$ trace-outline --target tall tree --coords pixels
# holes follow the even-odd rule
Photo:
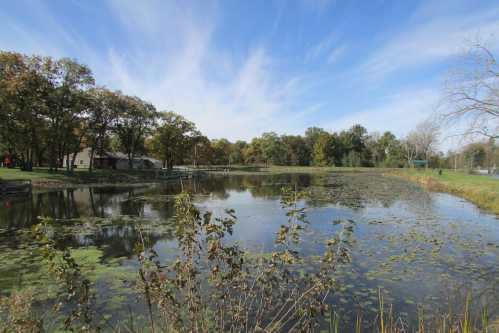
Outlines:
[[[232,144],[226,139],[223,138],[221,139],[212,140],[211,145],[213,153],[213,163],[219,165],[226,165],[230,163],[230,158],[232,151]]]
[[[263,159],[266,164],[281,165],[285,164],[285,156],[286,152],[281,142],[279,137],[276,133],[272,132],[262,133],[261,140],[261,150]]]
[[[160,125],[157,129],[153,137],[153,145],[155,154],[163,161],[163,166],[164,164],[170,171],[176,163],[182,163],[186,152],[190,152],[195,143],[194,139],[199,137],[200,135],[193,123],[182,116],[173,112],[163,112],[160,117]]]
[[[44,62],[40,57],[28,57],[18,53],[6,52],[0,52],[0,139],[7,148],[10,154],[18,156],[22,163],[23,170],[31,170],[35,154],[39,156],[43,149],[42,144],[43,139],[46,134],[43,114],[48,110],[47,97],[50,87],[50,82],[40,73]]]
[[[474,143],[467,145],[463,151],[465,160],[468,164],[469,169],[472,169],[476,167],[485,167],[485,165],[487,154],[486,149],[486,145],[482,143]]]
[[[319,134],[315,141],[313,149],[313,164],[317,166],[326,166],[330,165],[334,163],[332,160],[334,159],[332,151],[334,144],[332,141],[332,138],[330,134],[325,132]]]
[[[439,124],[435,121],[431,119],[427,119],[419,123],[414,130],[410,132],[407,138],[406,147],[406,152],[408,153],[408,157],[424,159],[429,161],[431,155],[435,150],[437,146],[440,133],[440,129]],[[411,163],[410,159],[408,162]]]
[[[231,164],[242,164],[245,162],[244,155],[244,151],[248,145],[246,141],[238,140],[233,144],[231,153],[229,158]]]
[[[89,171],[92,172],[93,168],[93,161],[96,153],[102,154],[105,149],[105,144],[114,129],[115,124],[120,115],[120,111],[124,111],[127,109],[121,106],[123,96],[118,92],[113,92],[103,88],[93,88],[88,93],[91,101],[91,105],[88,116],[88,132],[86,133],[87,145],[91,150],[90,153],[90,160]],[[73,163],[76,155],[73,155]]]
[[[307,144],[304,138],[300,136],[296,135],[284,135],[281,137],[281,141],[286,152],[286,165],[299,165],[303,166],[311,164],[310,157],[311,153]]]
[[[137,97],[133,97],[122,95],[118,102],[117,108],[118,116],[114,130],[118,138],[120,150],[127,155],[128,159],[129,168],[133,169],[133,161],[136,156],[145,152],[145,140],[148,135],[151,135],[158,117],[158,113],[153,105],[144,101]]]
[[[95,83],[90,69],[86,66],[78,63],[72,59],[64,58],[59,60],[55,60],[49,57],[44,59],[43,64],[43,74],[51,84],[51,91],[48,102],[49,104],[44,114],[48,127],[48,143],[50,167],[57,169],[62,163],[63,158],[69,150],[70,142],[75,139],[75,129],[81,125],[82,118],[88,110],[89,105],[85,91]]]
[[[313,157],[312,156],[315,144],[320,135],[327,133],[324,129],[317,127],[309,127],[305,132],[305,141],[311,154],[309,159],[312,164]]]

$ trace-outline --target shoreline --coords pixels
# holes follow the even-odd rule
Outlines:
[[[398,177],[416,183],[426,189],[432,191],[439,192],[443,192],[455,195],[470,201],[478,207],[488,212],[499,216],[499,180],[493,178],[487,179],[486,176],[465,174],[465,172],[445,170],[443,175],[434,174],[437,171],[423,171],[407,170],[403,170],[384,173],[384,175]]]

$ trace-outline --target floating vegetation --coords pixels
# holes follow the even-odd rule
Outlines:
[[[334,271],[335,289],[328,297],[328,304],[342,306],[335,309],[340,329],[345,322],[355,323],[360,310],[362,326],[367,327],[378,315],[378,290],[382,289],[385,304],[392,304],[405,322],[417,323],[420,306],[424,306],[424,316],[438,312],[447,313],[449,303],[455,307],[455,313],[461,311],[465,302],[464,289],[473,293],[472,311],[479,311],[485,304],[492,322],[499,313],[499,224],[494,216],[481,213],[471,204],[447,194],[433,193],[400,179],[365,173],[359,174],[343,173],[317,176],[292,175],[208,177],[194,186],[198,192],[193,199],[201,211],[212,211],[215,216],[222,214],[225,207],[235,208],[239,218],[229,239],[252,251],[245,254],[247,261],[268,259],[275,248],[274,238],[285,220],[279,201],[282,184],[294,184],[308,194],[297,203],[307,214],[311,222],[301,233],[299,250],[307,260],[294,271],[302,277],[313,272],[330,236],[343,229],[342,239],[350,246],[352,263]],[[131,278],[128,274],[137,271],[135,245],[143,236],[166,264],[178,254],[175,232],[173,201],[176,188],[169,187],[137,188],[129,189],[121,187],[52,192],[34,195],[32,201],[16,201],[0,209],[0,288],[3,295],[19,290],[33,289],[33,297],[43,303],[50,298],[39,295],[38,291],[54,294],[43,263],[35,253],[36,243],[29,239],[30,226],[38,215],[54,216],[53,231],[59,244],[68,246],[82,264],[96,290],[103,295],[101,306],[115,308],[118,315],[110,321],[126,319],[128,308],[138,309],[144,306],[127,297]]]

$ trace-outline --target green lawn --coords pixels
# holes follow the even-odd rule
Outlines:
[[[34,186],[48,187],[53,186],[59,186],[76,184],[107,183],[113,184],[118,183],[135,183],[143,181],[149,181],[154,178],[155,174],[151,171],[147,171],[135,170],[131,171],[127,170],[122,171],[116,170],[95,170],[90,174],[87,169],[77,169],[71,174],[62,169],[55,172],[51,172],[46,168],[35,168],[32,172],[23,171],[16,169],[0,168],[0,179],[11,180],[17,179],[20,180],[31,180]]]
[[[329,167],[307,166],[279,166],[271,165],[267,166],[261,165],[231,165],[230,170],[230,174],[271,174],[294,173],[306,173],[313,174],[317,173],[340,172],[384,172],[392,169],[377,168],[357,167]]]
[[[495,213],[499,215],[499,179],[482,175],[473,175],[462,171],[444,170],[441,176],[436,170],[429,170],[401,169],[389,173],[417,182],[430,189],[434,190],[447,192],[455,194],[465,198],[473,202],[479,206]]]
[[[474,175],[463,171],[443,170],[442,175],[439,175],[437,170],[420,170],[420,171],[413,169],[403,169],[401,172],[405,173],[411,176],[420,177],[430,177],[446,185],[473,187],[477,187],[483,189],[499,194],[499,179],[483,175]]]
[[[20,170],[16,168],[17,169],[0,168],[0,179],[10,180],[14,179],[31,180],[63,180],[67,177],[61,172],[57,173],[49,173],[47,169],[36,169],[31,172],[25,172]]]

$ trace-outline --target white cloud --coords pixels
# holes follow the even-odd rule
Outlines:
[[[327,128],[335,130],[342,130],[350,127],[356,124],[360,124],[367,127],[369,131],[390,131],[398,136],[405,136],[410,130],[414,129],[417,123],[431,116],[439,105],[440,96],[437,89],[423,89],[425,88],[405,91],[383,98],[378,105],[358,112],[347,115],[331,122]]]
[[[213,34],[216,27],[216,13],[206,14],[203,19],[199,19],[196,12],[188,10],[166,9],[158,5],[147,10],[141,9],[138,21],[134,23],[140,25],[141,33],[146,35],[146,39],[154,30],[169,31],[168,23],[155,21],[155,13],[167,10],[176,10],[183,15],[174,26],[176,33],[168,35],[168,40],[164,42],[159,38],[156,45],[149,45],[145,49],[135,48],[127,54],[119,54],[112,49],[109,53],[107,60],[98,66],[107,76],[111,86],[122,90],[126,93],[135,94],[154,103],[161,110],[172,110],[182,114],[196,123],[202,132],[213,138],[218,137],[226,137],[232,140],[239,139],[249,139],[266,131],[275,130],[281,133],[299,131],[301,116],[292,116],[295,101],[302,90],[302,83],[299,77],[293,76],[278,80],[273,70],[273,61],[264,46],[253,47],[241,61],[228,51],[215,48],[213,44]],[[121,19],[128,17],[135,11],[132,3],[125,6],[120,2],[111,2],[111,7],[116,16]],[[130,29],[129,23],[123,22],[126,27]]]
[[[306,64],[307,63],[318,59],[322,57],[329,52],[334,52],[338,47],[334,48],[334,44],[338,41],[338,36],[335,31],[316,44],[309,48],[305,54],[304,60]]]
[[[402,69],[409,69],[442,61],[461,52],[466,40],[472,39],[479,35],[488,37],[495,34],[499,39],[499,6],[480,10],[475,12],[463,11],[449,15],[433,15],[427,6],[423,6],[417,13],[416,17],[409,23],[409,27],[397,34],[370,56],[361,66],[361,71],[371,78],[378,78]],[[453,11],[447,8],[449,12]]]

